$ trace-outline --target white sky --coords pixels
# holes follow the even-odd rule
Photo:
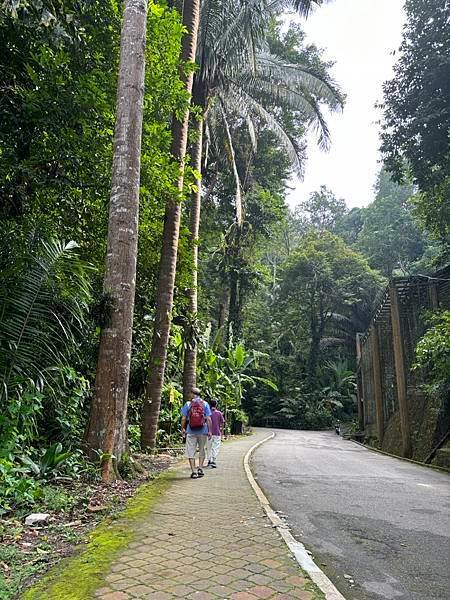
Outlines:
[[[391,53],[399,47],[404,19],[403,0],[335,0],[315,10],[303,25],[309,41],[324,49],[324,59],[336,61],[332,73],[348,98],[343,113],[327,115],[331,136],[331,150],[327,153],[321,152],[311,136],[307,153],[308,158],[303,182],[293,181],[294,190],[289,194],[288,201],[292,207],[307,198],[311,192],[319,189],[320,185],[327,185],[337,196],[345,199],[349,207],[367,205],[373,198],[373,187],[379,167],[379,142],[377,122],[381,115],[373,106],[382,99],[382,83],[392,77],[392,66],[396,59]]]

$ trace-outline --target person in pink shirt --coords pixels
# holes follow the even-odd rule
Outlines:
[[[210,401],[211,415],[211,432],[212,434],[208,440],[207,446],[208,454],[208,464],[212,469],[217,467],[216,463],[220,448],[225,420],[222,413],[217,408],[217,401],[213,399]]]

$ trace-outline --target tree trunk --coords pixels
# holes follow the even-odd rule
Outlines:
[[[223,295],[219,307],[218,324],[218,328],[221,329],[225,326],[228,320],[229,315],[230,297],[230,288],[228,287],[228,283],[226,283],[223,291]]]
[[[239,296],[239,277],[236,268],[233,268],[230,274],[229,279],[230,298],[229,305],[228,316],[227,333],[226,342],[228,347],[237,336],[238,318],[239,306],[238,308]]]
[[[236,230],[234,235],[231,239],[229,249],[230,258],[229,287],[230,292],[229,299],[228,319],[227,332],[227,346],[234,340],[239,342],[242,332],[241,290],[241,282],[240,271],[242,263],[240,258],[242,235],[242,227],[236,223]]]
[[[166,205],[157,294],[155,322],[149,366],[149,374],[142,414],[141,433],[141,444],[143,449],[153,448],[156,442],[156,438],[170,329],[176,269],[181,212],[181,205],[178,197],[172,197],[167,200]],[[188,93],[192,93],[193,75],[192,71],[185,75],[183,69],[183,63],[195,61],[200,11],[200,0],[185,0],[183,11],[183,24],[188,32],[183,39],[180,76],[184,82]],[[175,159],[179,162],[180,168],[177,185],[180,195],[183,189],[184,171],[184,161],[186,152],[189,116],[188,109],[180,122],[174,115],[172,129],[172,143],[171,152]]]
[[[103,480],[110,480],[114,474],[114,468],[127,447],[127,408],[136,272],[138,228],[140,165],[144,88],[147,0],[125,0],[122,27],[117,99],[117,108],[109,215],[107,249],[104,288],[105,301],[110,308],[110,314],[101,335],[94,395],[86,435],[86,444],[92,452],[98,450],[115,456],[115,463],[110,459],[104,461],[102,471]]]
[[[323,306],[323,295],[321,290],[317,288],[317,283],[315,283],[315,288],[313,292],[310,310],[310,321],[311,343],[308,364],[308,371],[311,379],[313,380],[317,375],[317,366],[320,354],[320,344],[324,333],[326,322],[326,318]],[[319,297],[317,300],[317,294]]]
[[[309,311],[310,313],[310,324],[309,322],[311,339],[308,360],[308,373],[310,378],[312,379],[316,376],[316,372],[320,341],[318,331],[318,321],[316,300],[317,288],[317,282],[314,280],[314,286],[311,292]]]
[[[190,225],[190,236],[192,257],[192,284],[190,289],[188,290],[189,310],[190,321],[195,321],[197,316],[198,304],[198,248],[201,205],[201,178],[196,181],[196,189],[191,196]],[[197,358],[197,344],[195,339],[191,338],[186,346],[184,357],[183,380],[183,397],[185,402],[189,401],[192,388],[196,386]],[[197,136],[193,150],[191,159],[193,168],[200,173],[202,164],[203,136],[203,121],[197,119],[195,128]]]

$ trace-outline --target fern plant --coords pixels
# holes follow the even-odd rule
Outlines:
[[[69,366],[71,358],[76,354],[84,327],[91,294],[88,272],[92,268],[77,255],[75,242],[66,243],[56,240],[40,241],[37,248],[29,249],[26,256],[19,261],[19,266],[1,275],[0,282],[0,448],[21,431],[26,431],[30,436],[42,406],[42,396],[51,397],[62,393],[60,371]]]

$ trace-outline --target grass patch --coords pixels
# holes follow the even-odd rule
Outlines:
[[[315,600],[326,600],[326,596],[312,580],[310,580],[305,586],[305,590],[310,592],[313,596]]]
[[[0,572],[0,599],[5,599],[15,597],[19,592],[25,580],[44,569],[46,566],[39,562],[27,563],[23,564],[22,554],[18,549],[13,546],[2,546],[0,548],[0,565],[8,565],[8,571],[4,572]]]
[[[139,521],[147,515],[155,503],[169,486],[175,473],[171,472],[161,474],[150,483],[142,486],[134,497],[130,499],[124,511],[118,514],[115,520],[107,520],[96,527],[89,536],[89,540],[84,550],[76,556],[65,560],[53,570],[48,573],[41,581],[23,594],[23,600],[42,600],[50,598],[54,600],[85,600],[104,583],[104,577],[108,570],[111,563],[121,550],[125,549],[135,536],[136,526]]]

